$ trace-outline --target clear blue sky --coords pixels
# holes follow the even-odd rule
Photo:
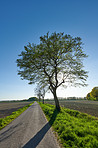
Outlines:
[[[98,0],[35,0],[0,0],[0,100],[17,99],[23,99],[28,98],[34,95],[34,85],[28,85],[28,81],[22,80],[20,78],[17,74],[17,69],[16,60],[20,52],[24,50],[24,45],[28,45],[28,42],[33,43],[39,43],[39,37],[45,34],[49,31],[51,33],[55,31],[58,32],[65,32],[65,34],[69,34],[75,37],[80,36],[84,44],[83,48],[89,56],[84,62],[85,68],[89,72],[88,76],[89,76],[87,81],[88,85],[87,87],[62,89],[64,90],[58,92],[58,96],[64,97],[73,96],[86,96],[87,93],[90,92],[93,87],[98,86]],[[47,94],[45,98],[53,96],[51,94]]]

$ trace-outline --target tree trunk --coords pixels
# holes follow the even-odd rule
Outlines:
[[[44,103],[44,97],[43,99],[43,105]]]
[[[56,94],[56,89],[53,94],[54,95],[55,105],[57,110],[60,111],[60,108],[59,101]]]
[[[40,103],[41,99],[39,96],[39,101]]]

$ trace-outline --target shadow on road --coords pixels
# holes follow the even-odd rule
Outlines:
[[[36,148],[37,146],[41,141],[44,137],[45,135],[51,127],[55,120],[58,113],[59,112],[55,109],[51,118],[47,124],[38,132],[37,133],[30,141],[23,146],[23,148]]]

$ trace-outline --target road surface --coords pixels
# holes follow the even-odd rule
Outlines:
[[[0,148],[59,148],[59,146],[55,137],[44,115],[42,110],[37,102],[36,102],[30,107],[11,123],[0,131]]]

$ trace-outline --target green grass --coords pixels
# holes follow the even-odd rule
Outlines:
[[[61,108],[61,110],[59,113],[56,109],[55,111],[55,106],[53,105],[48,104],[44,104],[40,103],[41,106],[46,116],[50,123],[53,127],[56,132],[57,132],[59,137],[61,140],[62,145],[66,148],[98,148],[98,118],[94,117],[84,113],[82,113],[78,111],[68,109],[64,108]]]
[[[22,113],[29,107],[34,103],[30,103],[32,104],[29,104],[25,106],[24,107],[17,110],[18,111],[12,112],[12,114],[11,115],[4,118],[0,118],[0,130],[10,123],[11,122],[16,118]]]

